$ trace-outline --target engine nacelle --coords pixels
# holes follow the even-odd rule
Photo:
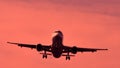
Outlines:
[[[36,46],[37,51],[41,51],[42,49],[42,45],[41,44],[37,44],[37,48]]]
[[[77,52],[77,47],[75,46],[73,46],[71,53],[76,54]]]

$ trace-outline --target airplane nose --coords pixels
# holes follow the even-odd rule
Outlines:
[[[54,37],[58,35],[59,34],[55,32],[55,33],[52,34],[52,37]]]
[[[52,55],[56,58],[58,58],[62,55],[60,54],[54,54]]]

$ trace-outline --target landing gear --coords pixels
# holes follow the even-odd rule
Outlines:
[[[42,58],[46,58],[47,60],[47,55],[45,50]]]
[[[41,58],[46,58],[47,60],[47,54],[43,54],[43,57]]]
[[[66,56],[66,60],[70,60],[70,58],[69,51]]]
[[[70,56],[66,56],[66,60],[70,60]]]

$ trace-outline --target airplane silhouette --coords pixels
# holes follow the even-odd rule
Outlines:
[[[74,56],[74,54],[76,54],[78,52],[95,52],[99,50],[109,50],[107,49],[90,48],[83,48],[74,46],[72,47],[67,46],[63,45],[63,33],[62,32],[58,30],[59,31],[55,31],[53,34],[52,43],[51,45],[45,45],[39,44],[35,45],[31,44],[24,44],[20,43],[6,42],[10,44],[15,44],[21,47],[25,47],[33,49],[35,49],[39,52],[42,51],[44,52],[39,54],[43,54],[43,58],[47,58],[47,55],[53,55],[53,57],[58,58],[60,58],[62,56],[66,56],[66,60],[70,60],[70,56]],[[70,55],[71,52],[73,55]],[[49,52],[51,53],[46,53]]]

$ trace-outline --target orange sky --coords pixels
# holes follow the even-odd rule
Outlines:
[[[90,0],[92,1],[86,0],[60,0],[62,1],[56,0],[43,0],[45,1],[39,0],[1,0],[0,3],[0,68],[43,68],[41,67],[48,68],[60,68],[64,67],[75,68],[120,68],[120,54],[119,56],[120,48],[120,41],[120,8],[120,1],[118,0]],[[48,56],[48,60],[42,59],[42,55],[41,55],[35,50],[28,49],[26,48],[22,48],[12,45],[5,43],[8,41],[36,44],[40,43],[45,44],[51,44],[51,33],[58,29],[62,31],[64,35],[64,44],[66,45],[73,46],[75,45],[79,47],[83,47],[102,48],[107,48],[110,50],[108,51],[102,51],[94,53],[82,53],[84,54],[79,53],[75,56],[77,57],[72,57],[70,61],[66,61],[64,56],[58,59],[53,58],[52,56]]]

